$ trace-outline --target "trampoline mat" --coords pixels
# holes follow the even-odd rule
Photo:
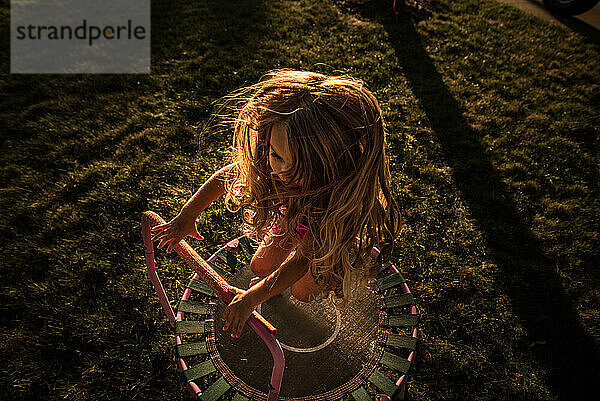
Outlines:
[[[284,350],[286,366],[279,397],[296,399],[310,396],[312,400],[336,399],[357,388],[372,372],[383,351],[384,333],[382,326],[386,317],[379,294],[367,288],[357,295],[346,310],[338,310],[330,300],[314,301],[309,303],[301,302],[294,298],[289,289],[271,298],[257,308],[258,312],[277,328],[277,338]],[[214,326],[207,334],[207,346],[216,367],[237,390],[254,399],[266,399],[273,363],[271,354],[264,341],[246,324],[239,338],[231,338],[231,327],[226,331],[222,330],[223,323],[221,319],[226,305],[218,300],[214,313]],[[231,285],[244,289],[248,288],[252,273],[248,265],[244,265],[228,280]]]

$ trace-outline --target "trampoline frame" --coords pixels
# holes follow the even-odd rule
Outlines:
[[[230,241],[210,256],[206,261],[202,258],[183,240],[172,248],[178,254],[196,271],[193,279],[204,281],[225,304],[229,304],[236,293],[232,286],[227,283],[211,266],[218,258],[219,252],[238,252],[240,247],[239,237]],[[182,323],[185,311],[179,311],[175,314],[156,270],[156,265],[154,257],[154,245],[151,239],[151,227],[167,223],[159,215],[151,211],[143,212],[141,221],[147,271],[170,325],[175,329],[177,321]],[[285,358],[282,347],[276,337],[277,330],[255,310],[251,314],[246,322],[260,337],[269,349],[273,358],[273,364],[267,401],[277,401],[285,368]],[[376,394],[375,401],[405,400],[408,373],[404,373],[394,384],[398,387],[391,397],[386,394]],[[201,397],[203,391],[192,381],[187,382],[187,389],[191,396],[195,398]],[[177,356],[177,365],[180,371],[184,372],[189,368],[181,356]],[[400,272],[391,261],[380,269],[382,273],[386,268],[393,274]],[[187,301],[192,294],[192,290],[188,286],[182,296],[181,301]],[[416,357],[416,348],[410,351],[407,361],[412,365]],[[403,295],[411,294],[410,289],[404,281],[400,286]],[[181,333],[175,332],[175,347],[182,344]],[[416,325],[411,327],[411,337],[416,340],[418,336],[418,330]],[[410,315],[417,317],[416,304],[410,304]],[[373,247],[371,254],[372,258],[377,258],[380,252],[378,248]]]

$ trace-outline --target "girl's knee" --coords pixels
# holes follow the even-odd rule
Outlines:
[[[317,297],[320,293],[320,287],[317,286],[312,279],[305,276],[292,285],[291,289],[291,294],[297,299],[302,302],[310,302]]]
[[[250,268],[254,276],[260,276],[260,269],[258,269],[258,267],[256,263],[251,263],[250,266]]]
[[[298,300],[302,302],[309,302],[310,300],[310,295],[309,291],[306,291],[306,287],[299,286],[297,281],[291,288],[291,294]]]
[[[263,267],[260,263],[250,263],[250,268],[253,274],[258,277],[262,278],[272,273],[275,269],[269,270],[270,265],[268,267],[266,263]]]

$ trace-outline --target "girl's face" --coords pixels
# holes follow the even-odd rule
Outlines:
[[[289,147],[287,134],[285,130],[285,126],[282,124],[274,124],[271,130],[269,154],[269,164],[274,174],[276,174],[280,180],[287,184],[291,183],[289,177],[288,178],[289,171],[292,167],[292,158]]]

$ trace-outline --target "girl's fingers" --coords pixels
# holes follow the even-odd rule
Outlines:
[[[170,240],[166,239],[163,238],[157,247],[159,249],[160,249],[166,245],[169,241]]]
[[[228,320],[229,309],[227,307],[224,312],[222,317],[223,325],[223,331],[226,331],[229,323]]]
[[[153,242],[157,240],[166,236],[167,234],[167,232],[166,231],[162,231],[158,233],[154,235],[155,236],[151,238],[152,242]]]
[[[173,240],[169,245],[166,252],[169,253],[170,253],[173,248],[177,245],[178,245],[180,241]]]
[[[233,332],[232,333],[234,337],[240,337],[241,333],[243,328],[244,322],[241,321],[241,319],[236,322],[235,331]]]
[[[234,318],[234,319],[231,324],[231,337],[235,337],[235,334],[237,326],[237,318]]]
[[[194,230],[192,233],[192,234],[196,239],[200,240],[204,240],[204,237],[203,236],[199,234],[197,230]]]
[[[162,230],[155,234],[154,237],[153,242],[155,239],[157,240],[161,238],[171,236],[173,235],[173,231],[171,227],[169,227],[167,228]]]
[[[152,227],[151,226],[151,231],[159,230],[164,228],[170,225],[168,224],[170,223],[167,223],[159,225]]]

